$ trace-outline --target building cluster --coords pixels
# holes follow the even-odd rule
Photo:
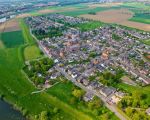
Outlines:
[[[63,31],[67,29],[65,28],[71,26],[75,25],[80,24],[87,22],[89,22],[82,19],[83,18],[78,18],[69,16],[65,16],[60,14],[48,14],[50,15],[36,16],[26,18],[26,22],[30,27],[32,31],[32,32],[36,31],[41,34],[42,30],[45,33],[49,33],[47,32],[51,31],[56,28],[61,29],[61,31]]]
[[[39,41],[39,46],[44,52],[49,57],[54,59],[55,64],[54,68],[60,72],[66,77],[71,79],[73,82],[75,81],[80,84],[87,88],[95,91],[96,93],[101,95],[106,98],[106,101],[110,104],[116,104],[122,99],[125,94],[123,92],[119,91],[114,87],[106,86],[101,83],[96,79],[90,82],[89,77],[94,75],[98,72],[102,73],[106,70],[109,70],[112,74],[116,74],[116,71],[112,68],[116,67],[120,67],[124,69],[131,77],[135,78],[137,83],[141,83],[144,85],[150,85],[150,63],[144,58],[143,54],[145,53],[150,54],[150,47],[140,42],[150,38],[150,33],[126,29],[118,26],[108,26],[110,25],[102,27],[90,31],[82,32],[78,29],[73,28],[69,27],[68,29],[63,31],[63,35],[59,37],[48,38],[44,38]],[[54,17],[56,24],[59,20],[63,20],[67,22],[72,24],[72,22],[79,23],[84,23],[85,21],[81,19],[66,16],[57,14],[48,16]],[[90,101],[93,97],[92,93],[88,92],[84,97],[85,101]],[[120,36],[115,38],[114,39],[113,35]],[[40,18],[38,18],[44,21],[48,21]]]

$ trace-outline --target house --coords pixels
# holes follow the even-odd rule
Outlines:
[[[84,101],[88,102],[91,101],[94,97],[94,95],[92,93],[88,92],[84,95],[84,98],[83,96]]]
[[[114,94],[111,98],[111,102],[115,104],[117,104],[120,100],[121,102],[121,98],[120,98],[115,95]]]
[[[150,109],[149,107],[146,111],[147,114],[150,115]]]
[[[105,87],[101,89],[100,92],[103,96],[108,97],[110,94],[115,93],[116,89],[117,88],[109,87]]]

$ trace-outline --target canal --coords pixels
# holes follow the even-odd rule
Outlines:
[[[25,119],[22,114],[18,111],[15,110],[15,108],[14,110],[12,106],[5,102],[0,99],[0,120],[25,120]]]

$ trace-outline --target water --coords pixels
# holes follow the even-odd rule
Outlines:
[[[0,120],[25,120],[25,119],[20,112],[13,109],[13,107],[0,99]]]

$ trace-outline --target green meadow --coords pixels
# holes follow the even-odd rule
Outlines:
[[[79,23],[76,27],[80,29],[82,31],[86,31],[93,30],[100,27],[104,26],[104,23],[97,21],[91,21],[86,23],[80,24]]]
[[[22,28],[22,33],[24,38],[26,42],[25,41],[26,44],[24,48],[23,55],[24,53],[24,58],[25,60],[29,60],[36,59],[42,56],[42,53],[38,47],[37,43],[36,42],[32,36],[31,35],[28,27],[24,22],[23,20],[20,20],[20,25]]]
[[[143,3],[137,2],[125,2],[127,3],[123,3],[123,5],[121,7],[127,8],[133,12],[134,14],[134,16],[128,20],[132,21],[139,22],[141,23],[150,24],[150,13],[149,15],[150,9],[150,5],[147,5]]]
[[[7,32],[3,33],[2,37],[1,35],[2,43],[6,46],[4,47],[10,48],[18,46],[24,43],[24,39],[22,39],[23,35],[22,37],[22,32],[20,31],[15,31],[13,32]]]

